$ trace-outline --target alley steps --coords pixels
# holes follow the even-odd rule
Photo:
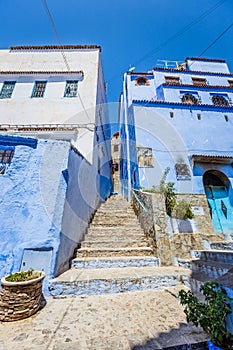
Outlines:
[[[50,293],[56,298],[63,298],[69,296],[98,295],[109,293],[117,293],[137,291],[154,290],[160,290],[172,286],[180,284],[189,284],[190,271],[179,267],[176,268],[160,267],[160,260],[155,256],[156,250],[153,243],[144,233],[130,203],[122,197],[118,196],[112,196],[104,203],[100,207],[94,216],[84,240],[81,245],[81,248],[77,250],[77,256],[72,262],[71,269],[61,275],[50,282]]]
[[[72,264],[72,268],[81,269],[98,269],[115,268],[136,267],[134,268],[143,267],[153,267],[157,266],[157,268],[160,264],[159,259],[153,256],[148,257],[142,256],[122,256],[118,257],[114,256],[116,257],[98,257],[92,258],[94,257],[84,258],[77,258],[73,259]]]
[[[74,297],[86,295],[98,295],[111,293],[134,292],[141,290],[161,290],[181,284],[189,285],[190,271],[178,268],[162,267],[151,267],[135,268],[125,267],[123,268],[91,269],[70,269],[56,279],[50,289],[51,294],[56,298],[57,297],[61,298],[70,296]]]

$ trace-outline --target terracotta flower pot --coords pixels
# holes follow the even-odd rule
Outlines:
[[[2,289],[0,293],[0,321],[13,321],[23,319],[28,317],[32,315],[37,312],[40,307],[41,300],[42,294],[42,286],[45,276],[44,272],[34,271],[36,277],[30,280],[21,282],[10,282],[5,279],[9,276],[1,278],[1,285]]]

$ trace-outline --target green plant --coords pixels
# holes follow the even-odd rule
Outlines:
[[[160,193],[164,195],[165,197],[165,201],[166,211],[169,216],[179,219],[185,219],[183,220],[192,219],[194,216],[191,209],[191,205],[184,200],[178,201],[177,203],[176,198],[175,190],[174,183],[175,182],[166,182],[166,179],[170,169],[168,166],[165,170],[158,186],[154,186],[154,184],[149,190],[145,190],[143,191],[154,193]]]
[[[11,274],[4,279],[9,282],[19,282],[28,281],[36,278],[40,276],[41,274],[40,272],[36,272],[32,269],[27,270],[29,271],[22,271]]]
[[[192,219],[194,216],[193,212],[192,212],[190,203],[188,203],[184,200],[180,200],[182,201],[177,202],[173,208],[172,215],[174,217],[178,219],[184,219],[182,220]]]
[[[233,349],[232,345],[233,343],[233,335],[228,332],[226,322],[226,317],[232,312],[230,304],[231,299],[228,297],[224,288],[217,283],[213,282],[208,282],[200,287],[200,292],[202,292],[205,298],[204,302],[199,301],[197,297],[190,291],[187,292],[183,290],[179,291],[179,296],[181,304],[185,307],[184,311],[186,315],[187,322],[194,324],[196,326],[201,326],[203,330],[211,336],[212,343],[216,345],[225,350]]]

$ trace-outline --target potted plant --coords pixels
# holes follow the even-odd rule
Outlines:
[[[227,330],[226,317],[232,312],[230,304],[231,299],[227,295],[225,289],[217,283],[213,282],[208,282],[200,287],[200,292],[206,297],[204,302],[199,301],[197,297],[190,291],[187,292],[182,289],[179,293],[180,303],[185,307],[184,311],[186,315],[187,321],[197,326],[201,326],[204,331],[211,336],[209,343],[209,349],[217,350],[218,349],[228,350],[233,349],[233,335]]]
[[[43,280],[45,276],[44,272],[31,270],[17,272],[4,277],[1,280],[0,305],[0,321],[12,321],[22,319],[28,317],[37,312],[40,307],[41,303],[42,293],[42,288]]]

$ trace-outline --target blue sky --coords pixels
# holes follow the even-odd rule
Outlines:
[[[46,0],[62,44],[96,44],[102,46],[102,56],[105,78],[108,84],[108,101],[117,103],[122,87],[122,75],[131,65],[136,67],[136,71],[146,71],[155,66],[158,59],[177,60],[183,61],[187,56],[198,57],[205,48],[233,22],[233,0],[144,0]],[[41,0],[0,0],[0,15],[2,31],[1,32],[0,47],[5,48],[16,45],[38,45],[57,44],[56,40]],[[219,41],[205,53],[202,57],[221,58],[226,59],[233,72],[233,26]],[[198,22],[186,29],[194,21]]]

